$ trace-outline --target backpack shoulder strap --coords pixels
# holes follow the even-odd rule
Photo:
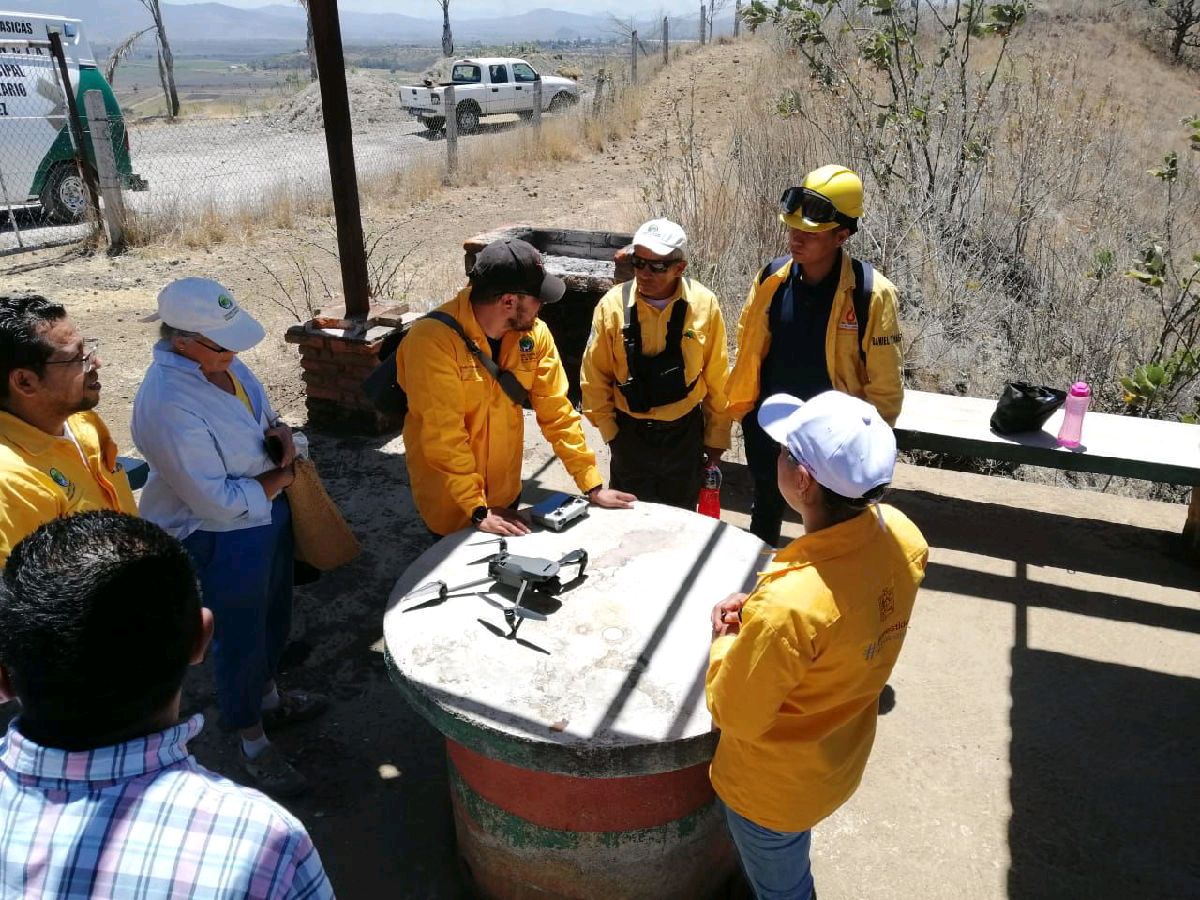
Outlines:
[[[634,280],[632,280],[625,282],[622,288],[622,306],[623,322],[624,326],[630,325],[630,310],[632,305]]]
[[[874,270],[873,266],[868,262],[852,259],[851,263],[855,281],[853,293],[853,305],[858,329],[860,362],[865,365],[866,359],[866,351],[863,345],[865,336],[866,325],[870,312],[870,300],[873,292]]]
[[[775,258],[765,266],[760,272],[757,283],[761,284],[768,278],[776,274],[788,263],[792,261],[791,255]]]
[[[478,345],[467,335],[459,322],[449,314],[439,311],[432,311],[425,316],[438,321],[454,330],[460,337],[468,349],[499,384],[506,395],[516,404],[522,406],[528,401],[528,392],[510,371],[500,368],[491,357],[484,355]]]

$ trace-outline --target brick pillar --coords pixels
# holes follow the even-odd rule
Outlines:
[[[285,341],[299,346],[302,377],[305,384],[309,427],[318,431],[376,435],[398,430],[402,421],[379,413],[368,400],[362,390],[362,383],[378,364],[378,354],[382,341],[402,326],[401,317],[408,307],[400,305],[389,307],[373,307],[365,321],[360,319],[348,320],[321,316],[289,328],[285,335]]]

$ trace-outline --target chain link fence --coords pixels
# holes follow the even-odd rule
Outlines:
[[[128,220],[126,234],[135,242],[235,218],[276,227],[288,227],[295,212],[327,212],[330,205],[330,182],[319,84],[313,83],[265,113],[235,117],[127,120],[110,111],[104,127],[115,156]],[[0,191],[3,201],[0,254],[89,239],[98,228],[83,181],[74,162],[71,134],[61,117],[0,118]],[[357,172],[362,192],[394,190],[397,175],[417,170],[440,182],[452,164],[443,119],[422,120],[406,112],[397,81],[354,69],[346,74]],[[546,122],[570,116],[602,117],[633,82],[633,56],[638,57],[637,80],[644,83],[669,57],[658,34],[585,62],[589,72],[569,72],[578,81],[570,89],[543,82]],[[457,137],[468,165],[487,165],[489,138],[527,126],[533,118],[531,110],[505,112],[499,106]],[[62,93],[51,62],[45,66],[46,93]],[[54,161],[46,165],[44,144],[56,146]],[[564,70],[581,61],[566,60]]]

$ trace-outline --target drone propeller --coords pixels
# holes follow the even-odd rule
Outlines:
[[[490,605],[505,612],[507,616],[510,613],[520,618],[532,619],[538,621],[547,621],[547,616],[544,614],[529,608],[517,605],[515,606],[508,606],[487,595],[481,593],[480,596]]]

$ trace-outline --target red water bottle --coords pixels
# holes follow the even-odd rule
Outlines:
[[[722,476],[720,468],[715,462],[704,468],[702,487],[700,492],[697,510],[700,514],[719,519],[721,514],[720,493],[722,482]]]

